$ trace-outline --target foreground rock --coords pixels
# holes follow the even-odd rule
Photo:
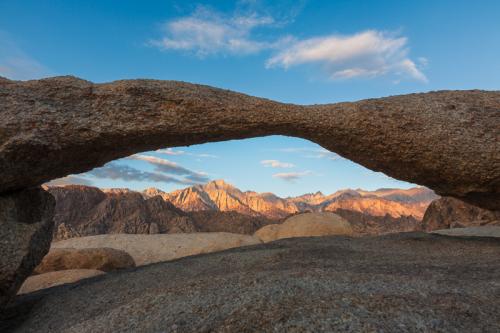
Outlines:
[[[17,294],[25,294],[44,289],[64,284],[73,283],[84,279],[93,277],[98,276],[105,273],[102,271],[91,269],[71,269],[69,270],[64,270],[49,272],[41,274],[28,277],[24,282]]]
[[[443,235],[451,236],[470,237],[491,237],[500,238],[500,226],[482,226],[478,227],[467,227],[450,229],[446,229],[433,231],[433,233]]]
[[[500,141],[497,134],[500,121],[500,91],[444,91],[367,100],[351,103],[305,106],[284,104],[211,87],[171,81],[140,80],[120,81],[104,84],[97,84],[71,77],[57,77],[43,80],[20,82],[0,78],[0,193],[41,184],[47,181],[67,175],[87,171],[106,162],[138,152],[160,148],[276,134],[300,137],[316,142],[327,149],[373,170],[381,171],[395,178],[427,186],[441,196],[453,196],[485,208],[496,209],[500,206]]]
[[[464,239],[425,234],[400,234],[380,237],[349,238],[345,237],[294,238],[261,245],[198,256],[138,268],[133,271],[111,273],[92,280],[86,280],[70,287],[60,287],[18,298],[17,306],[5,311],[4,331],[25,332],[257,332],[497,332],[500,325],[500,260],[500,239]]]
[[[425,213],[422,222],[422,226],[423,230],[429,231],[441,229],[489,225],[500,225],[500,209],[492,211],[468,204],[460,200],[449,197],[445,197],[434,201],[430,204]]]
[[[6,304],[16,293],[25,279],[29,276],[48,251],[52,237],[54,203],[54,198],[48,193],[40,188],[34,188],[6,195],[0,196],[0,307]]]
[[[129,254],[134,260],[137,266],[175,259],[196,254],[214,252],[236,247],[258,244],[260,240],[254,236],[215,232],[213,233],[171,234],[141,235],[119,234],[91,236],[78,238],[74,238],[53,243],[52,249],[72,248],[79,249],[107,247],[123,251]]]
[[[270,242],[278,239],[298,237],[320,236],[335,235],[353,235],[353,230],[348,221],[333,213],[325,212],[323,213],[304,213],[293,216],[287,219],[281,224],[270,224],[258,230],[258,231],[254,234],[264,242]]]
[[[135,267],[135,263],[132,257],[126,252],[110,248],[86,248],[82,249],[66,248],[52,248],[49,252],[43,259],[41,263],[35,268],[34,273],[39,274],[56,271],[76,269],[90,269],[102,271],[110,271]]]

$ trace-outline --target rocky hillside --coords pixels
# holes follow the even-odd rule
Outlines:
[[[259,216],[265,216],[269,218],[282,218],[300,211],[299,207],[292,201],[278,197],[271,193],[258,193],[251,191],[243,192],[235,187],[221,180],[216,180],[203,185],[198,185],[184,189],[166,193],[154,188],[145,190],[144,195],[149,197],[157,195],[161,195],[166,200],[171,202],[176,206],[186,211],[214,210],[225,211],[235,211],[246,215]]]
[[[274,223],[280,223],[285,217],[307,211],[319,212],[324,211],[336,212],[351,223],[358,234],[381,234],[393,232],[421,230],[420,220],[431,198],[436,197],[433,192],[424,188],[416,188],[407,190],[387,189],[370,192],[361,190],[342,190],[326,196],[319,192],[292,198],[282,198],[270,193],[243,192],[231,185],[219,180],[200,186],[195,186],[169,193],[152,188],[146,190],[141,193],[125,189],[99,189],[94,187],[75,185],[48,188],[56,199],[54,239],[59,240],[75,237],[95,235],[124,233],[129,234],[160,234],[206,232],[227,232],[245,234],[252,234],[263,226]]]
[[[218,231],[251,234],[262,226],[272,222],[264,217],[254,217],[233,212],[205,211],[188,213],[183,211],[164,199],[160,196],[150,196],[146,197],[140,193],[126,189],[118,189],[102,190],[94,187],[78,185],[69,185],[58,187],[49,187],[49,192],[56,198],[54,239],[59,240],[76,237],[104,234],[116,234],[121,233],[130,234],[185,233],[208,231]]]
[[[166,200],[171,202],[177,207],[185,211],[215,210],[224,211],[236,211],[243,214],[255,216],[263,216],[274,219],[287,217],[288,215],[306,211],[335,211],[339,209],[346,209],[368,214],[374,216],[384,216],[388,214],[393,217],[397,218],[405,216],[412,216],[418,220],[422,219],[424,212],[431,201],[439,197],[432,191],[423,187],[412,188],[407,190],[399,189],[381,189],[374,191],[354,190],[350,189],[338,191],[329,195],[318,192],[295,197],[281,198],[271,193],[259,193],[251,191],[244,192],[221,180],[216,180],[203,185],[199,185],[168,193],[152,188],[148,189],[143,192],[146,197],[151,197],[159,195]]]

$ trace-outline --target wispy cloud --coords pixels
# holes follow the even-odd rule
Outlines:
[[[45,185],[50,186],[62,186],[74,184],[75,185],[93,185],[93,183],[90,179],[83,177],[72,175],[68,176],[53,180],[47,183],[45,183]]]
[[[24,80],[35,79],[51,75],[50,71],[44,66],[24,52],[9,36],[6,32],[0,31],[0,75],[14,80]]]
[[[299,179],[305,176],[312,174],[312,172],[310,171],[303,171],[301,172],[297,172],[281,173],[277,173],[272,176],[274,178],[276,178],[284,180],[290,182],[294,182]]]
[[[351,35],[331,35],[294,41],[281,50],[267,61],[266,67],[281,67],[286,69],[295,66],[309,64],[319,64],[331,79],[346,79],[358,77],[375,77],[388,74],[401,75],[427,83],[427,78],[417,67],[416,63],[408,58],[408,41],[406,37],[399,37],[376,30],[369,30]]]
[[[322,148],[318,148],[318,149],[313,150],[310,155],[307,155],[304,157],[311,158],[327,159],[332,160],[339,160],[343,158],[337,154],[327,150],[327,149]]]
[[[182,156],[182,155],[186,156],[190,156],[202,158],[218,158],[218,156],[213,154],[199,153],[201,154],[196,153],[192,153],[180,150],[175,150],[171,148],[167,148],[165,149],[161,149],[154,151],[157,153],[166,155],[171,156]]]
[[[319,67],[323,75],[332,80],[360,78],[372,78],[391,74],[397,78],[394,83],[406,78],[423,82],[429,81],[422,70],[428,60],[422,57],[416,62],[409,58],[408,37],[373,29],[347,35],[333,34],[300,38],[287,34],[276,35],[271,29],[282,28],[287,20],[282,21],[273,17],[267,10],[265,15],[257,10],[248,10],[244,12],[236,12],[231,15],[224,14],[200,5],[191,15],[171,20],[163,24],[163,36],[148,43],[162,50],[187,51],[202,58],[209,55],[246,55],[267,51],[271,55],[265,63],[266,68],[289,68],[306,65]],[[267,29],[266,34],[262,33],[261,29]]]
[[[264,15],[260,15],[254,12],[243,15],[236,15],[228,16],[215,11],[207,7],[198,6],[196,10],[189,16],[179,18],[168,22],[163,25],[163,30],[164,36],[160,39],[150,41],[150,44],[164,50],[176,50],[189,51],[201,57],[213,54],[246,54],[255,53],[261,50],[269,47],[269,43],[253,39],[251,35],[252,31],[257,28],[272,25],[275,20],[270,16]]]
[[[206,182],[210,180],[206,173],[202,172],[194,171],[186,168],[174,162],[164,159],[152,156],[136,154],[128,157],[130,159],[139,160],[147,162],[155,166],[155,171],[170,174],[181,175],[192,181],[201,182]]]
[[[293,168],[295,165],[291,163],[283,162],[276,160],[263,160],[259,162],[265,167],[280,168]]]
[[[186,179],[181,179],[168,175],[157,172],[149,172],[136,169],[127,165],[119,164],[111,162],[102,167],[93,170],[87,173],[95,178],[130,181],[142,181],[157,182],[172,183],[184,185],[194,185],[198,183],[194,181]]]
[[[322,148],[296,147],[290,147],[288,148],[282,148],[272,150],[275,151],[290,153],[298,153],[302,155],[302,157],[309,158],[323,158],[331,160],[339,160],[343,158],[335,153],[331,152],[326,149]]]

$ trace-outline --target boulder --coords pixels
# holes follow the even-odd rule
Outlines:
[[[32,188],[0,196],[0,308],[8,303],[16,294],[23,282],[40,262],[49,249],[52,238],[53,220],[53,214],[55,202],[52,195],[40,188]]]
[[[87,171],[113,160],[146,150],[268,135],[285,135],[303,138],[317,143],[323,147],[370,169],[382,172],[392,177],[429,187],[439,195],[456,197],[488,209],[498,209],[500,205],[500,141],[497,136],[500,120],[500,91],[443,91],[397,96],[346,103],[304,106],[280,103],[212,87],[181,82],[150,80],[127,80],[98,84],[72,77],[56,77],[22,82],[0,78],[0,193],[35,186],[56,178]]]
[[[243,235],[220,232],[214,232],[210,233],[174,234],[115,234],[91,236],[78,238],[74,238],[52,243],[52,249],[63,249],[68,248],[81,249],[107,247],[119,250],[124,251],[130,255],[138,266],[204,253],[214,252],[236,247],[259,244],[260,240],[256,237],[247,235]]]
[[[18,294],[25,294],[44,289],[60,285],[69,283],[73,283],[84,279],[104,274],[104,272],[98,270],[90,269],[70,269],[68,270],[64,270],[42,273],[44,274],[35,275],[28,277],[24,282],[18,292]]]
[[[278,239],[298,237],[323,236],[336,235],[353,235],[353,229],[348,221],[336,214],[328,212],[324,212],[322,213],[306,213],[295,215],[287,219],[281,224],[273,224],[264,226],[254,234],[264,242],[270,242]]]
[[[35,268],[34,273],[39,274],[56,271],[76,269],[91,269],[103,271],[110,271],[119,269],[123,269],[135,267],[134,259],[127,253],[123,251],[110,248],[86,248],[82,249],[64,248],[52,248],[49,252],[43,259],[41,263]]]
[[[451,197],[443,197],[432,202],[428,207],[424,215],[422,222],[423,230],[428,231],[451,228],[469,227],[473,226],[492,225],[500,225],[500,210],[494,210],[494,211],[481,208]]]

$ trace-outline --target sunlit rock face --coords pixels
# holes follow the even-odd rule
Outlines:
[[[259,193],[251,191],[247,191],[243,192],[234,186],[221,180],[216,180],[203,185],[199,185],[167,193],[154,189],[149,189],[144,191],[144,195],[151,196],[159,195],[165,200],[171,202],[177,207],[185,211],[204,211],[208,210],[229,211],[235,211],[245,215],[258,216],[263,216],[277,219],[289,216],[300,211],[298,207],[290,200],[278,197],[271,193]]]
[[[305,106],[285,104],[211,87],[171,81],[139,80],[128,80],[102,84],[96,84],[72,77],[58,77],[43,80],[20,82],[0,78],[0,193],[32,186],[70,174],[84,172],[111,160],[138,152],[160,148],[276,134],[300,137],[316,142],[325,148],[371,169],[383,172],[395,178],[427,186],[440,195],[453,196],[484,208],[495,209],[500,206],[500,141],[498,137],[500,122],[500,92],[476,91],[446,91],[407,95],[337,104]]]

